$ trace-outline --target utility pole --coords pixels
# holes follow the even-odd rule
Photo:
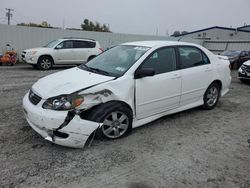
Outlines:
[[[7,11],[6,16],[8,19],[8,25],[10,25],[10,18],[14,15],[10,12],[13,11],[14,11],[14,9],[6,8]]]

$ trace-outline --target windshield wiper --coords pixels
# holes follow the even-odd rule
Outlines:
[[[96,68],[93,68],[88,66],[84,64],[82,66],[86,69],[90,71],[95,73],[99,73],[104,75],[111,76],[109,72]]]

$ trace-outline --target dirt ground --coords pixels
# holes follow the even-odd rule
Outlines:
[[[37,133],[30,128],[24,117],[22,110],[22,99],[24,95],[36,80],[51,73],[65,69],[59,68],[49,71],[38,71],[27,65],[15,65],[14,67],[6,66],[0,67],[0,178],[0,187],[123,187],[134,188],[175,187],[201,187],[250,188],[250,149],[246,140],[250,138],[250,85],[242,84],[238,81],[236,71],[232,72],[233,79],[229,94],[222,98],[214,110],[208,111],[197,108],[162,118],[149,124],[133,130],[129,136],[115,141],[104,141],[94,140],[91,147],[83,149],[72,149],[54,145],[40,137]]]

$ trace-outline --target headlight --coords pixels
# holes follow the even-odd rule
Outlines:
[[[84,97],[79,95],[73,94],[71,95],[63,95],[55,97],[53,97],[48,99],[44,102],[43,107],[44,109],[59,110],[70,110],[75,108],[81,105],[84,101]]]
[[[38,52],[36,51],[31,51],[26,54],[28,55],[34,55]]]
[[[244,66],[243,64],[240,68],[243,70],[247,69],[246,68],[245,64]]]

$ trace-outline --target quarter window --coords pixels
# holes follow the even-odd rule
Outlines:
[[[143,64],[141,68],[152,68],[155,70],[155,74],[159,74],[168,72],[176,70],[176,57],[174,48],[162,48],[150,55],[150,56]]]
[[[180,61],[182,70],[183,69],[197,66],[209,64],[210,62],[207,56],[200,50],[196,48],[192,47],[179,47]]]

